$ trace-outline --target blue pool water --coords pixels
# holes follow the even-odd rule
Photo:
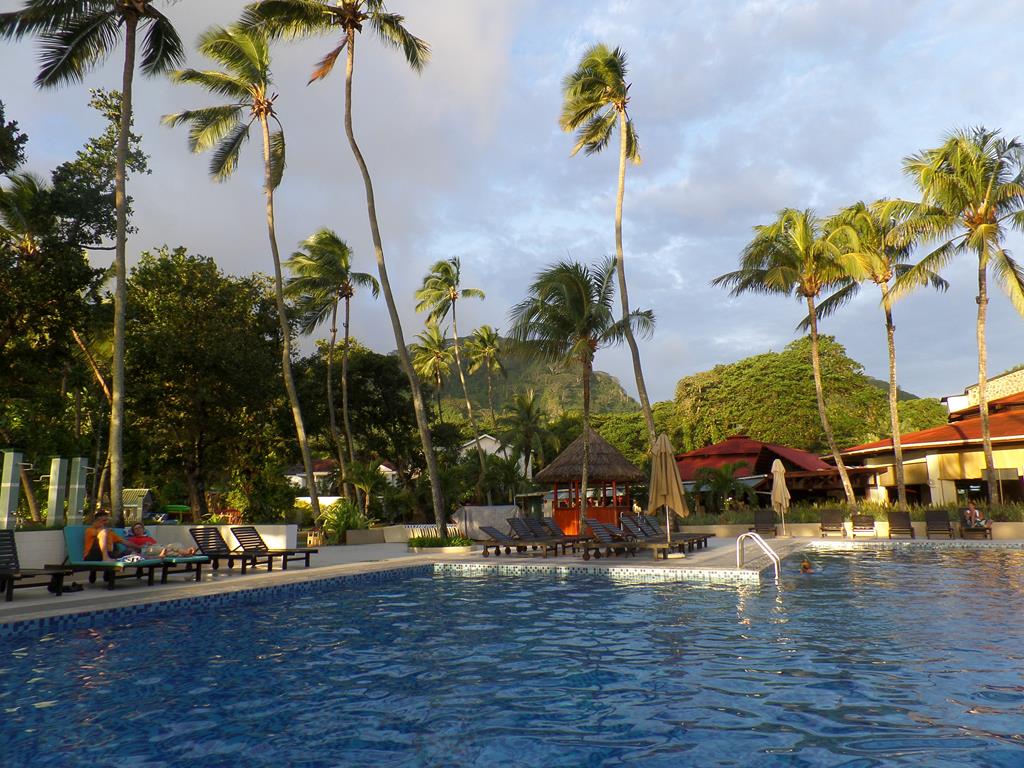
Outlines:
[[[725,766],[1024,765],[1024,552],[862,551],[812,555],[819,572],[803,577],[790,559],[781,586],[619,582],[585,575],[427,576],[380,584],[334,587],[279,605],[247,605],[151,618],[146,623],[70,631],[60,636],[0,641],[0,767],[63,766],[303,766]]]

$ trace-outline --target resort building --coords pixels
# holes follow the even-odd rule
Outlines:
[[[901,436],[908,499],[911,503],[963,505],[968,498],[982,499],[986,497],[985,459],[982,447],[981,423],[976,386],[967,388],[964,394],[943,398],[950,408],[948,424],[907,434]],[[991,439],[997,476],[1004,501],[1024,501],[1024,485],[1021,478],[1024,467],[1024,370],[991,379],[989,406]],[[886,439],[848,448],[841,453],[849,463],[883,470],[878,479],[882,499],[896,499],[896,485],[892,439]]]
[[[486,455],[497,456],[507,459],[512,457],[513,451],[500,440],[492,435],[484,433],[478,437],[481,448]],[[477,439],[472,439],[459,446],[459,457],[465,457],[476,450]],[[532,468],[526,467],[525,459],[521,457],[519,461],[520,472],[529,479],[532,477]]]

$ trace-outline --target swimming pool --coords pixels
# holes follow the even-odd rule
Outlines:
[[[1024,764],[1024,553],[1008,551],[867,551],[813,553],[818,573],[802,577],[791,558],[780,586],[632,582],[587,575],[432,575],[370,585],[329,587],[281,605],[226,606],[34,639],[0,639],[0,763],[6,768],[25,766],[451,766],[669,766],[692,765],[792,766],[953,765],[1018,766]]]

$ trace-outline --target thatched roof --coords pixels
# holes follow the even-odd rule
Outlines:
[[[615,448],[591,428],[588,433],[590,458],[588,477],[588,484],[592,482],[638,482],[647,479],[642,470],[634,466]],[[584,443],[582,434],[550,463],[534,475],[533,481],[543,484],[565,483],[581,480]]]

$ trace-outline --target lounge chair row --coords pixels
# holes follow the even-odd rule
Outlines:
[[[88,581],[93,584],[101,574],[107,589],[114,589],[117,580],[133,576],[139,581],[145,576],[147,585],[154,585],[158,572],[160,583],[166,583],[170,573],[192,572],[196,582],[201,581],[203,565],[208,564],[216,571],[223,560],[231,569],[238,560],[243,575],[249,567],[265,565],[268,572],[273,570],[275,559],[279,559],[281,568],[287,570],[289,562],[303,561],[309,568],[311,555],[319,551],[315,548],[295,548],[271,549],[254,526],[237,526],[230,529],[239,546],[230,547],[216,527],[207,526],[190,528],[189,532],[197,547],[197,553],[192,555],[141,558],[131,561],[102,561],[86,560],[83,552],[85,525],[64,527],[66,554],[64,563],[45,566],[40,569],[25,569],[20,566],[13,530],[0,530],[0,587],[7,601],[12,601],[15,587],[46,586],[56,595],[63,594],[65,578],[81,572],[88,573]]]
[[[925,515],[925,527],[926,537],[939,536],[954,538],[955,530],[946,511],[940,510],[926,510]],[[909,512],[893,510],[887,513],[888,525],[888,537],[905,536],[916,539],[916,533],[912,525]],[[819,530],[822,537],[833,535],[848,536],[843,513],[839,510],[826,510],[821,513]],[[872,515],[854,514],[851,517],[850,536],[855,539],[858,535],[876,537],[875,519]],[[755,525],[749,529],[763,535],[777,535],[777,528],[774,511],[770,510],[755,510]],[[992,538],[991,528],[974,528],[961,524],[961,535],[965,538]]]
[[[557,556],[560,548],[563,556],[571,550],[575,555],[582,548],[584,560],[603,555],[622,554],[636,555],[640,549],[651,551],[656,558],[660,554],[667,558],[669,551],[684,552],[707,546],[709,534],[678,534],[668,543],[655,517],[623,513],[620,517],[623,528],[607,525],[595,520],[584,519],[592,535],[567,535],[552,518],[508,518],[510,532],[504,533],[491,526],[482,526],[481,530],[491,538],[484,543],[483,556],[488,557],[492,550],[497,557],[503,552],[510,555],[513,550],[521,554],[539,554],[546,558],[550,552]]]

